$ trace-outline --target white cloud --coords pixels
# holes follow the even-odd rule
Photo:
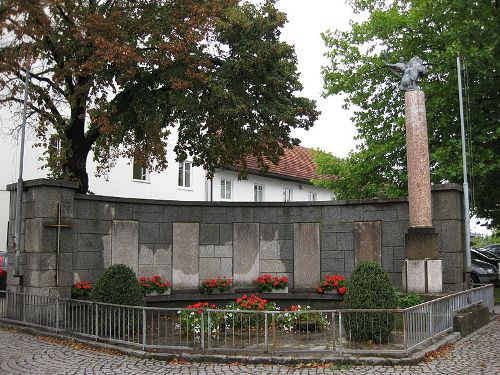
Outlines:
[[[319,34],[329,29],[341,29],[346,30],[353,15],[350,7],[341,0],[311,0],[307,1],[291,0],[278,0],[277,8],[286,13],[289,21],[282,32],[282,39],[295,46],[298,59],[298,68],[301,74],[300,79],[304,87],[302,95],[317,100],[318,108],[322,113],[313,128],[308,131],[300,130],[293,131],[292,135],[302,140],[302,145],[308,147],[318,147],[337,156],[345,156],[354,148],[356,131],[354,125],[350,119],[352,113],[342,108],[343,100],[341,96],[322,98],[323,84],[320,68],[328,63],[324,55],[327,50]]]

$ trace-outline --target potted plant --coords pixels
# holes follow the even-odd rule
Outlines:
[[[288,278],[285,276],[280,277],[274,276],[274,277],[269,274],[264,274],[257,278],[256,282],[258,290],[262,292],[277,293],[288,293]]]
[[[211,293],[209,294],[215,293],[215,294],[219,293],[223,293],[229,290],[233,280],[226,277],[222,277],[218,277],[213,279],[204,280],[202,283],[202,288],[205,293]]]
[[[148,296],[163,295],[170,295],[170,288],[171,284],[167,281],[163,280],[160,276],[156,275],[151,277],[143,277],[139,278],[139,284],[141,287],[143,294]]]
[[[79,281],[72,285],[71,292],[71,298],[76,299],[88,299],[89,296],[92,289],[92,284],[86,281]]]
[[[316,289],[318,293],[337,294],[342,295],[346,293],[347,289],[347,285],[345,277],[340,275],[326,275],[324,279],[320,283]]]

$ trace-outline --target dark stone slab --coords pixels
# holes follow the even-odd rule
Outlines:
[[[416,260],[421,259],[432,258],[430,259],[440,258],[439,243],[438,236],[434,228],[430,228],[410,227],[405,237],[406,258]]]
[[[277,208],[273,207],[257,207],[255,210],[255,221],[261,223],[274,223],[276,222],[277,214]]]
[[[219,227],[219,236],[220,236],[219,240],[219,244],[222,245],[232,244],[233,238],[233,228],[232,224],[220,224]]]
[[[180,222],[197,222],[201,221],[201,207],[189,206],[180,206],[179,208],[178,206],[177,217],[177,221]]]
[[[462,196],[464,195],[457,191],[436,191],[432,196],[433,220],[461,220],[463,215],[463,210],[462,205],[463,199]]]
[[[113,220],[115,217],[115,212],[114,203],[103,202],[99,201],[90,201],[90,218],[94,220]]]
[[[220,231],[219,224],[206,224],[202,223],[204,224],[200,224],[200,244],[203,245],[218,245],[220,240],[220,236],[219,235]]]

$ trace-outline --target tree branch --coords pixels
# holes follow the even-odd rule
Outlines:
[[[30,78],[33,78],[39,81],[47,83],[52,88],[57,92],[62,95],[65,96],[65,95],[64,91],[59,88],[53,81],[46,77],[42,77],[35,73],[31,71],[30,72]],[[26,74],[26,69],[25,69],[21,67],[20,69]]]
[[[74,21],[64,12],[64,10],[60,4],[59,3],[56,7],[59,12],[60,15],[67,23],[72,25],[73,26],[75,25]]]
[[[32,109],[35,112],[43,118],[44,118],[48,120],[55,126],[61,125],[61,123],[57,121],[57,119],[50,113],[41,109],[41,108],[35,106],[31,103],[28,103],[28,108]],[[0,99],[0,103],[15,102],[22,105],[24,104],[24,99],[19,98],[11,96],[12,97],[7,97],[3,99]]]

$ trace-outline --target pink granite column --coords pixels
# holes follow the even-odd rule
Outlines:
[[[429,159],[427,127],[426,119],[425,98],[424,92],[419,90],[405,92],[405,115],[406,135],[407,157],[408,179],[409,207],[409,223],[410,227],[432,227],[431,191],[430,182]]]

